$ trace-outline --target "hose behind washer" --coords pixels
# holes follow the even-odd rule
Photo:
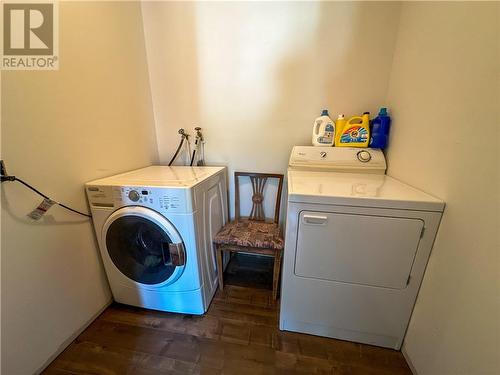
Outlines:
[[[169,163],[168,166],[171,166],[176,159],[182,147],[184,141],[184,137],[182,137],[178,147],[175,153]]]
[[[193,166],[193,163],[195,159],[196,151],[197,151],[196,148],[195,148],[192,153],[192,154],[190,162],[190,166]]]

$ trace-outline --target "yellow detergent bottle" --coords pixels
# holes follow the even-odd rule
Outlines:
[[[369,112],[364,112],[361,117],[358,116],[350,118],[346,123],[342,130],[343,131],[338,131],[339,135],[336,139],[335,146],[344,147],[368,147],[369,142],[370,138],[369,117]]]
[[[335,137],[335,143],[334,141],[335,146],[338,146],[340,141],[340,137],[342,133],[346,123],[346,120],[344,114],[339,114],[337,119],[335,122],[335,130],[336,128]]]

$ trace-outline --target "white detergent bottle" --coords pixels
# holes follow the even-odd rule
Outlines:
[[[322,111],[322,112],[320,117],[316,118],[313,126],[312,137],[312,142],[313,146],[333,146],[335,139],[335,126],[334,122],[330,119],[327,108]]]

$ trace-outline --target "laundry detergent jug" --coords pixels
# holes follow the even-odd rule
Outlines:
[[[377,117],[372,120],[371,129],[371,138],[370,142],[369,147],[374,148],[378,148],[383,149],[387,147],[391,122],[391,118],[387,112],[387,108],[381,108]]]
[[[342,133],[347,121],[345,118],[344,114],[339,114],[337,119],[335,122],[335,146],[339,146],[338,145],[340,141],[340,137],[342,134]]]
[[[338,144],[335,146],[348,147],[367,147],[370,140],[370,125],[369,112],[364,112],[361,117],[358,116],[350,118],[344,126],[340,135],[337,139],[338,139]]]
[[[333,146],[335,139],[335,125],[333,121],[329,118],[328,110],[322,110],[321,116],[316,119],[313,126],[312,137],[312,142],[313,146]]]

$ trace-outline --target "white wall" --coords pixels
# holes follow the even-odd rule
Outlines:
[[[388,103],[394,119],[388,156],[390,174],[445,200],[447,205],[405,341],[404,350],[419,374],[443,375],[448,374],[500,374],[500,326],[499,207],[499,127],[500,123],[499,74],[499,3],[403,3],[388,96]]]
[[[88,211],[82,184],[89,180],[148,165],[157,160],[152,108],[148,78],[140,7],[138,3],[60,3],[60,70],[48,72],[2,72],[2,155],[9,171],[30,182],[47,194],[82,211]],[[52,208],[43,222],[32,223],[24,216],[42,200],[18,184],[4,183],[2,187],[2,278],[1,282],[2,312],[2,373],[8,375],[27,375],[40,368],[77,331],[99,312],[111,298],[96,246],[90,221],[56,207]]]
[[[142,6],[160,161],[167,164],[178,143],[177,129],[183,126],[191,132],[195,124],[202,127],[206,138],[206,161],[215,164],[229,164],[231,177],[234,170],[242,170],[284,173],[292,145],[310,144],[313,119],[318,116],[322,108],[329,108],[333,117],[336,113],[359,114],[366,110],[375,111],[385,98],[399,15],[399,3],[298,2],[238,3],[223,2],[187,3],[145,2]]]

